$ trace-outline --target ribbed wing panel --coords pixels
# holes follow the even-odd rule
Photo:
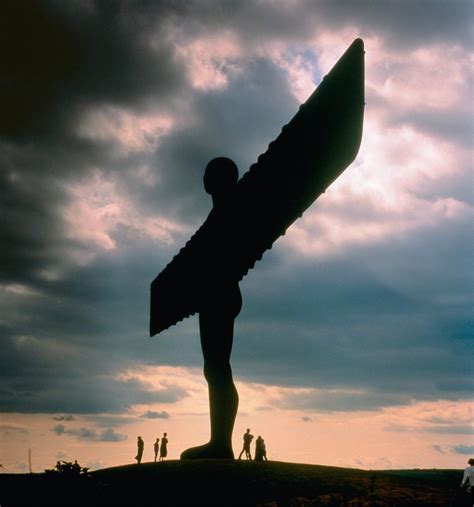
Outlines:
[[[241,280],[271,246],[355,159],[361,142],[364,106],[364,50],[362,40],[356,39],[311,96],[268,148],[238,183],[234,199],[218,210],[213,210],[200,228],[151,284],[151,302],[150,335],[154,335],[200,310],[200,287],[217,282],[223,278],[234,281]]]

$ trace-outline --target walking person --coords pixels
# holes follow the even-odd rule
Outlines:
[[[154,462],[156,463],[159,450],[159,438],[156,438],[156,440],[154,444]]]
[[[144,442],[141,436],[138,436],[137,439],[137,454],[135,458],[137,460],[137,464],[141,464],[144,448]]]
[[[471,501],[471,505],[474,506],[474,459],[472,458],[468,460],[469,467],[465,468],[462,481],[460,487],[462,488],[466,488],[467,493],[470,495]]]
[[[254,437],[251,433],[250,435],[250,429],[247,429],[243,436],[243,447],[238,459],[240,460],[243,453],[245,452],[246,459],[250,460],[252,459],[251,455],[250,446],[252,441]]]
[[[159,460],[161,461],[165,460],[164,459],[167,455],[167,443],[168,445],[167,433],[164,433],[162,439],[161,438],[160,455]]]

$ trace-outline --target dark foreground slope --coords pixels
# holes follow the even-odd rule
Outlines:
[[[173,461],[116,467],[93,472],[90,477],[63,477],[53,474],[0,474],[0,503],[2,507],[13,505],[118,505],[122,504],[147,505],[174,505],[178,504],[213,505],[332,506],[365,507],[458,506],[467,505],[459,487],[462,471],[446,470],[365,471],[354,469],[275,462],[258,463],[254,462],[223,460],[201,460],[197,461]]]

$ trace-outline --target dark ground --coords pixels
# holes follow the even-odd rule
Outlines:
[[[441,507],[468,506],[467,496],[459,487],[462,476],[462,470],[420,470],[374,471],[278,462],[252,462],[232,460],[198,460],[194,461],[170,461],[121,466],[92,472],[90,476],[64,477],[57,474],[0,474],[0,507],[14,505],[125,505],[257,505],[274,506],[389,507],[434,506]]]

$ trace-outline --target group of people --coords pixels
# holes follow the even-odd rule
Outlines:
[[[168,444],[167,433],[164,432],[160,442],[160,438],[156,438],[153,446],[154,454],[154,462],[163,461],[167,456],[168,450],[167,448]],[[256,461],[268,461],[265,442],[263,438],[259,435],[255,442],[255,452],[253,460]],[[251,449],[251,444],[254,438],[254,436],[250,433],[250,429],[247,429],[243,436],[243,447],[238,459],[240,460],[244,453],[247,460],[252,460]],[[144,450],[144,441],[141,436],[137,436],[137,454],[135,458],[137,464],[141,464]]]
[[[268,461],[266,451],[266,447],[264,439],[259,435],[255,442],[255,450],[254,461]],[[252,460],[250,445],[254,437],[250,432],[250,429],[247,429],[243,436],[243,447],[241,452],[239,456],[239,461],[244,453],[247,460]]]
[[[154,450],[154,462],[161,461],[167,456],[167,448],[168,442],[167,435],[166,431],[161,439],[161,446],[160,443],[160,439],[156,438],[153,446]],[[144,442],[141,436],[137,436],[137,454],[135,458],[137,460],[137,464],[140,464],[143,456],[144,448]]]

